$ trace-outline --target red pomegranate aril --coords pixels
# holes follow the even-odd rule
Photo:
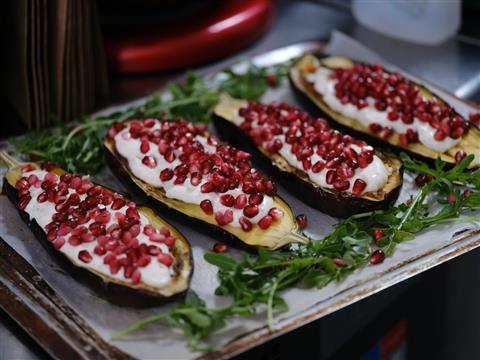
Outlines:
[[[263,201],[263,195],[261,194],[254,194],[249,196],[249,200],[248,201],[250,205],[260,205]]]
[[[121,266],[118,261],[114,259],[109,264],[109,268],[110,272],[112,275],[116,275],[119,271],[121,267]]]
[[[85,233],[80,236],[82,241],[82,242],[87,243],[92,242],[96,240],[96,237],[91,233]]]
[[[144,267],[148,265],[150,263],[151,259],[152,258],[148,255],[143,255],[139,257],[137,261],[137,265],[140,267]]]
[[[248,205],[243,209],[243,213],[246,217],[251,218],[252,218],[255,216],[259,213],[259,209],[257,205]]]
[[[200,206],[202,210],[203,210],[205,214],[210,215],[213,213],[213,206],[210,200],[206,199],[202,201],[201,200]]]
[[[457,197],[453,194],[448,194],[447,198],[447,202],[451,204],[451,203],[455,203],[457,201]]]
[[[90,263],[92,260],[93,259],[90,253],[86,250],[81,250],[78,255],[78,259],[85,263]]]
[[[153,233],[149,235],[149,237],[150,241],[157,242],[163,242],[165,238],[165,236],[159,233]]]
[[[173,170],[172,170],[168,168],[164,169],[160,172],[160,176],[159,177],[161,181],[168,181],[172,179],[174,174]]]
[[[82,242],[81,238],[78,236],[73,235],[69,237],[68,242],[69,244],[73,246],[77,246],[81,244]]]
[[[127,217],[139,220],[140,218],[140,216],[137,209],[135,208],[129,207],[126,211],[126,213]]]
[[[326,183],[330,185],[334,183],[336,177],[336,173],[335,170],[329,170],[326,175]]]
[[[143,233],[147,235],[148,236],[156,232],[156,230],[154,226],[150,224],[148,224],[144,226]]]
[[[171,255],[166,253],[161,252],[157,257],[158,261],[164,265],[168,267],[169,267],[172,265],[173,261],[173,259]]]
[[[65,243],[65,239],[62,237],[58,237],[53,243],[53,245],[56,250],[60,250],[64,245]]]
[[[446,134],[440,129],[439,129],[435,132],[434,137],[434,139],[438,141],[441,141],[445,139],[446,138]]]
[[[432,180],[432,177],[429,175],[424,174],[420,174],[415,178],[415,182],[417,186],[421,187],[426,186],[424,185]]]
[[[106,251],[105,247],[101,245],[97,245],[97,247],[96,245],[93,251],[94,253],[95,254],[99,256],[105,255]]]
[[[239,223],[243,231],[247,232],[251,230],[253,225],[252,225],[251,221],[246,218],[246,217],[243,216],[239,218]]]
[[[123,199],[119,198],[117,199],[115,199],[112,204],[111,207],[113,210],[118,210],[125,206],[125,201]]]
[[[296,221],[298,225],[299,229],[301,229],[301,230],[306,228],[308,223],[307,218],[308,217],[304,214],[300,214],[296,216]]]
[[[30,201],[31,200],[31,196],[29,195],[23,195],[25,196],[21,196],[19,200],[19,204],[18,207],[23,210],[24,210]]]
[[[202,175],[200,173],[196,172],[191,175],[190,181],[193,186],[196,186],[200,184],[202,179]]]
[[[273,221],[273,220],[272,216],[268,215],[266,215],[258,222],[258,226],[262,229],[267,230],[265,229],[269,228]]]
[[[149,245],[147,248],[147,253],[150,255],[155,256],[160,254],[161,252],[161,251],[157,246],[153,245]]]
[[[463,193],[463,197],[467,198],[468,197],[472,194],[472,191],[468,189],[465,189]]]
[[[346,264],[344,260],[340,258],[333,258],[332,261],[334,264],[340,267],[344,267]]]
[[[150,156],[145,156],[144,158],[143,156],[142,163],[145,165],[150,168],[155,168],[157,166],[157,162],[156,159]]]
[[[127,266],[125,267],[124,268],[124,276],[126,279],[130,279],[131,278],[134,271],[135,270],[133,266]]]
[[[150,146],[148,141],[147,139],[143,139],[141,142],[140,149],[141,152],[145,154],[150,150]]]
[[[103,263],[107,265],[111,264],[112,262],[113,260],[114,262],[116,257],[115,254],[111,253],[107,254],[103,259]]]
[[[403,134],[399,134],[399,139],[400,143],[404,146],[408,146],[409,142],[409,140],[406,134],[407,133],[401,133]]]
[[[228,194],[226,194],[220,196],[220,200],[221,204],[227,207],[232,207],[235,203],[235,199],[232,195]]]
[[[455,156],[455,160],[457,163],[461,161],[466,155],[464,151],[462,150],[460,150],[456,152]]]
[[[68,226],[62,224],[59,228],[57,234],[59,236],[63,236],[69,234],[72,230],[72,228]]]
[[[27,181],[30,186],[34,186],[39,180],[39,179],[36,175],[32,174],[27,178]]]
[[[339,191],[343,191],[348,190],[350,186],[350,182],[347,180],[340,180],[333,182],[333,188]]]
[[[222,243],[216,242],[213,247],[213,251],[216,253],[223,253],[227,251],[227,245],[226,245]]]
[[[238,209],[242,209],[246,206],[247,202],[247,196],[244,194],[239,194],[235,199],[235,201],[234,208]]]
[[[374,265],[379,264],[383,262],[385,258],[385,256],[382,250],[380,249],[376,250],[375,250],[370,257],[370,263]]]
[[[171,247],[175,244],[176,240],[173,236],[169,236],[165,237],[165,238],[163,242],[167,247]]]
[[[377,228],[374,229],[373,238],[375,242],[376,242],[383,237],[384,237],[384,234],[382,230]]]
[[[270,209],[268,214],[274,219],[272,220],[280,220],[283,216],[283,211],[274,207]]]
[[[209,182],[205,182],[205,183],[201,185],[201,192],[204,193],[208,193],[213,191],[214,190],[214,186],[213,183]]]
[[[37,201],[40,203],[42,203],[46,201],[47,199],[47,193],[45,192],[40,193],[37,197]]]
[[[360,196],[363,192],[367,185],[365,181],[361,179],[356,179],[352,188],[352,193],[357,196]]]

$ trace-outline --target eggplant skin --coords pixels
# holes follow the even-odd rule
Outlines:
[[[339,130],[349,134],[355,137],[366,141],[373,146],[391,151],[395,153],[399,153],[403,151],[416,158],[429,164],[433,164],[438,156],[447,164],[447,167],[453,167],[455,164],[454,156],[435,152],[437,156],[427,156],[421,152],[415,151],[401,145],[393,144],[387,140],[383,140],[377,136],[359,129],[354,128],[343,123],[327,112],[322,109],[316,102],[317,95],[312,90],[310,86],[303,84],[303,79],[295,79],[292,72],[299,69],[299,63],[303,61],[308,55],[320,60],[329,56],[321,53],[307,53],[298,60],[292,65],[288,74],[288,78],[296,100],[300,102],[303,108],[314,115],[328,119],[330,124]],[[448,103],[447,102],[424,86],[412,81],[414,83],[432,96],[444,103]],[[478,143],[480,143],[480,131],[476,126],[472,125],[468,132],[474,134],[474,139],[478,139]],[[471,163],[470,168],[476,168],[480,165]],[[298,85],[298,81],[302,81],[302,84]],[[305,87],[305,89],[301,89],[300,86]]]
[[[168,297],[155,292],[144,289],[132,288],[112,282],[106,282],[100,277],[84,268],[76,266],[61,252],[56,250],[48,240],[44,231],[35,220],[30,220],[29,214],[22,210],[18,207],[19,201],[17,190],[13,187],[5,180],[3,183],[3,191],[18,211],[22,219],[27,225],[50,255],[61,268],[75,279],[87,286],[102,298],[115,305],[127,306],[139,308],[157,306],[177,299],[183,297],[188,286],[184,291]],[[189,264],[191,268],[188,281],[189,282],[193,272],[192,260],[190,256]]]
[[[154,208],[164,215],[168,216],[171,218],[185,223],[206,235],[214,237],[216,239],[220,239],[227,244],[253,253],[253,248],[249,246],[232,234],[218,226],[213,225],[194,217],[189,216],[180,211],[157,200],[138,187],[125,169],[121,161],[107,148],[105,148],[105,152],[108,165],[115,175],[131,192],[143,197],[147,196],[147,201],[148,205]]]
[[[302,179],[294,173],[280,169],[270,158],[262,153],[255,145],[252,139],[235,125],[229,121],[215,114],[214,113],[213,118],[214,124],[221,138],[230,142],[234,145],[247,151],[253,154],[256,161],[259,162],[264,169],[268,169],[270,174],[278,180],[291,193],[310,206],[332,216],[340,218],[346,218],[354,214],[382,209],[391,205],[397,200],[402,186],[403,170],[403,165],[399,168],[400,184],[386,195],[382,201],[375,201],[364,198],[357,197],[352,194],[344,192],[332,192],[323,190],[322,188]]]

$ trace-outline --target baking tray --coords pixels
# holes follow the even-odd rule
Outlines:
[[[267,330],[265,313],[261,312],[251,317],[231,319],[226,327],[216,332],[208,340],[215,350],[206,355],[190,351],[181,332],[161,324],[154,324],[144,330],[133,333],[117,341],[111,341],[111,335],[132,322],[165,311],[175,304],[140,310],[111,305],[63,272],[51,258],[30,232],[6,197],[1,195],[0,203],[0,306],[54,357],[65,358],[77,357],[90,359],[113,358],[119,359],[140,358],[175,359],[206,358],[211,359],[229,358],[278,336],[335,311],[480,246],[480,227],[471,223],[457,223],[437,226],[421,233],[413,240],[399,245],[395,254],[377,266],[368,265],[354,272],[338,283],[332,283],[320,290],[295,287],[281,293],[291,308],[286,312],[276,316],[272,332]],[[214,240],[166,216],[191,242],[194,256],[195,268],[191,286],[210,306],[220,306],[229,302],[229,298],[213,295],[217,285],[216,268],[204,261],[203,254],[211,250]],[[340,34],[334,34],[326,49],[324,43],[315,41],[296,44],[265,53],[252,58],[257,65],[270,65],[288,60],[310,50],[328,50],[335,54],[347,55],[365,61],[383,61],[373,53]],[[279,186],[279,193],[292,207],[295,213],[306,213],[309,220],[308,235],[319,238],[331,231],[337,220],[311,208]],[[264,101],[276,100],[297,103],[286,82],[265,94]],[[475,110],[470,104],[435,86],[435,91],[449,101],[464,115]],[[106,168],[95,180],[121,191],[126,191]],[[399,201],[404,201],[417,190],[411,177],[406,175]],[[139,99],[134,102],[104,109],[101,113],[106,114],[145,100]],[[230,247],[229,254],[239,254],[239,250]],[[245,63],[237,63],[235,67],[239,70],[245,67]],[[1,168],[0,173],[2,178],[6,168]]]

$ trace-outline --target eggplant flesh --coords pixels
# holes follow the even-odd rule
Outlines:
[[[239,109],[247,105],[247,101],[232,98],[227,95],[222,95],[213,112],[213,120],[220,137],[256,155],[255,158],[291,193],[310,206],[332,216],[343,218],[359,213],[380,209],[392,205],[398,197],[402,186],[403,178],[403,166],[400,158],[375,149],[375,154],[383,161],[389,173],[388,180],[381,189],[375,192],[370,192],[357,196],[351,193],[322,187],[312,181],[304,171],[290,165],[286,159],[278,153],[270,153],[261,146],[256,146],[250,136],[237,126],[234,121]]]
[[[19,207],[19,196],[15,184],[23,176],[21,168],[27,164],[20,164],[9,168],[5,176],[3,184],[3,191],[17,209],[21,217],[54,260],[68,273],[77,280],[88,286],[102,298],[116,305],[139,307],[155,306],[175,299],[180,296],[188,289],[193,271],[193,260],[190,245],[183,235],[175,228],[157,215],[152,209],[138,205],[137,210],[148,219],[149,223],[156,228],[167,227],[176,240],[170,251],[175,260],[173,266],[175,273],[167,284],[161,287],[154,286],[141,282],[135,284],[115,278],[91,268],[76,265],[74,260],[62,252],[54,248],[52,242],[48,240],[44,229],[26,212]],[[58,175],[66,174],[64,169],[54,168],[50,170]],[[37,163],[28,163],[35,169],[40,169]]]
[[[147,197],[150,204],[165,214],[187,222],[191,226],[207,234],[233,245],[249,250],[253,248],[265,248],[271,250],[275,250],[292,243],[307,243],[308,239],[300,233],[295,218],[289,205],[278,195],[273,196],[274,206],[284,214],[281,220],[273,222],[269,229],[262,229],[255,223],[250,231],[245,231],[240,228],[229,225],[218,225],[213,215],[206,214],[199,205],[168,197],[163,189],[152,185],[135,176],[130,168],[126,159],[117,152],[115,142],[112,138],[106,137],[104,141],[107,161],[111,169],[123,183],[136,193]],[[132,120],[124,122],[127,126]]]
[[[461,141],[443,153],[430,148],[419,142],[415,142],[405,145],[401,143],[398,133],[394,132],[388,139],[383,139],[359,121],[339,113],[328,106],[323,99],[322,95],[315,91],[314,86],[305,79],[305,74],[321,66],[331,69],[340,68],[348,68],[354,66],[355,62],[347,58],[330,56],[323,54],[306,53],[289,69],[289,80],[297,96],[313,111],[332,120],[343,130],[357,137],[366,139],[372,143],[397,151],[405,151],[422,160],[430,162],[438,158],[450,164],[456,164],[456,154],[462,151],[466,154],[472,154],[476,157],[470,165],[470,169],[480,167],[480,131],[474,124],[469,124],[468,132],[464,134]],[[445,104],[448,103],[423,85],[410,80],[419,90],[421,95],[427,99],[434,99],[440,103]]]

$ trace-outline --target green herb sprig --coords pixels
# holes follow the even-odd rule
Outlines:
[[[480,180],[480,171],[470,171],[466,169],[473,160],[473,156],[468,156],[451,169],[447,169],[446,164],[438,160],[432,168],[422,162],[410,159],[405,153],[401,155],[406,170],[412,173],[419,172],[430,175],[433,179],[408,201],[388,209],[354,215],[340,222],[331,233],[321,240],[312,240],[307,245],[294,246],[282,251],[270,251],[259,249],[257,255],[243,253],[239,260],[225,254],[211,253],[204,254],[206,261],[218,268],[219,285],[215,291],[216,295],[231,296],[232,300],[231,305],[220,308],[209,308],[190,290],[185,303],[168,312],[135,323],[116,334],[115,339],[160,320],[165,321],[183,331],[192,349],[204,351],[210,349],[205,341],[206,337],[226,324],[228,318],[241,315],[248,315],[258,310],[258,305],[266,306],[267,324],[272,330],[274,312],[286,311],[289,307],[279,293],[283,290],[295,286],[322,288],[331,282],[340,280],[347,274],[367,265],[373,253],[380,250],[387,255],[392,255],[397,244],[414,238],[415,234],[433,225],[449,221],[480,221],[479,218],[467,216],[471,211],[480,209]],[[380,230],[383,236],[374,243],[373,238],[374,232]],[[193,303],[191,297],[197,299]]]
[[[221,77],[222,81],[215,81],[214,77],[203,78],[192,72],[187,73],[184,83],[170,83],[165,92],[149,97],[145,103],[105,116],[95,118],[89,117],[82,117],[72,126],[58,121],[59,129],[48,129],[30,133],[23,137],[9,139],[18,152],[52,162],[69,171],[76,172],[94,174],[101,170],[105,164],[103,145],[103,140],[109,127],[115,122],[123,121],[130,118],[146,117],[161,117],[167,120],[180,118],[194,122],[207,122],[210,118],[210,110],[217,101],[220,93],[225,92],[237,97],[254,100],[258,100],[268,88],[268,76],[273,76],[280,80],[285,77],[288,64],[283,64],[267,67],[259,67],[249,62],[247,71],[239,73],[227,68],[215,76]]]

